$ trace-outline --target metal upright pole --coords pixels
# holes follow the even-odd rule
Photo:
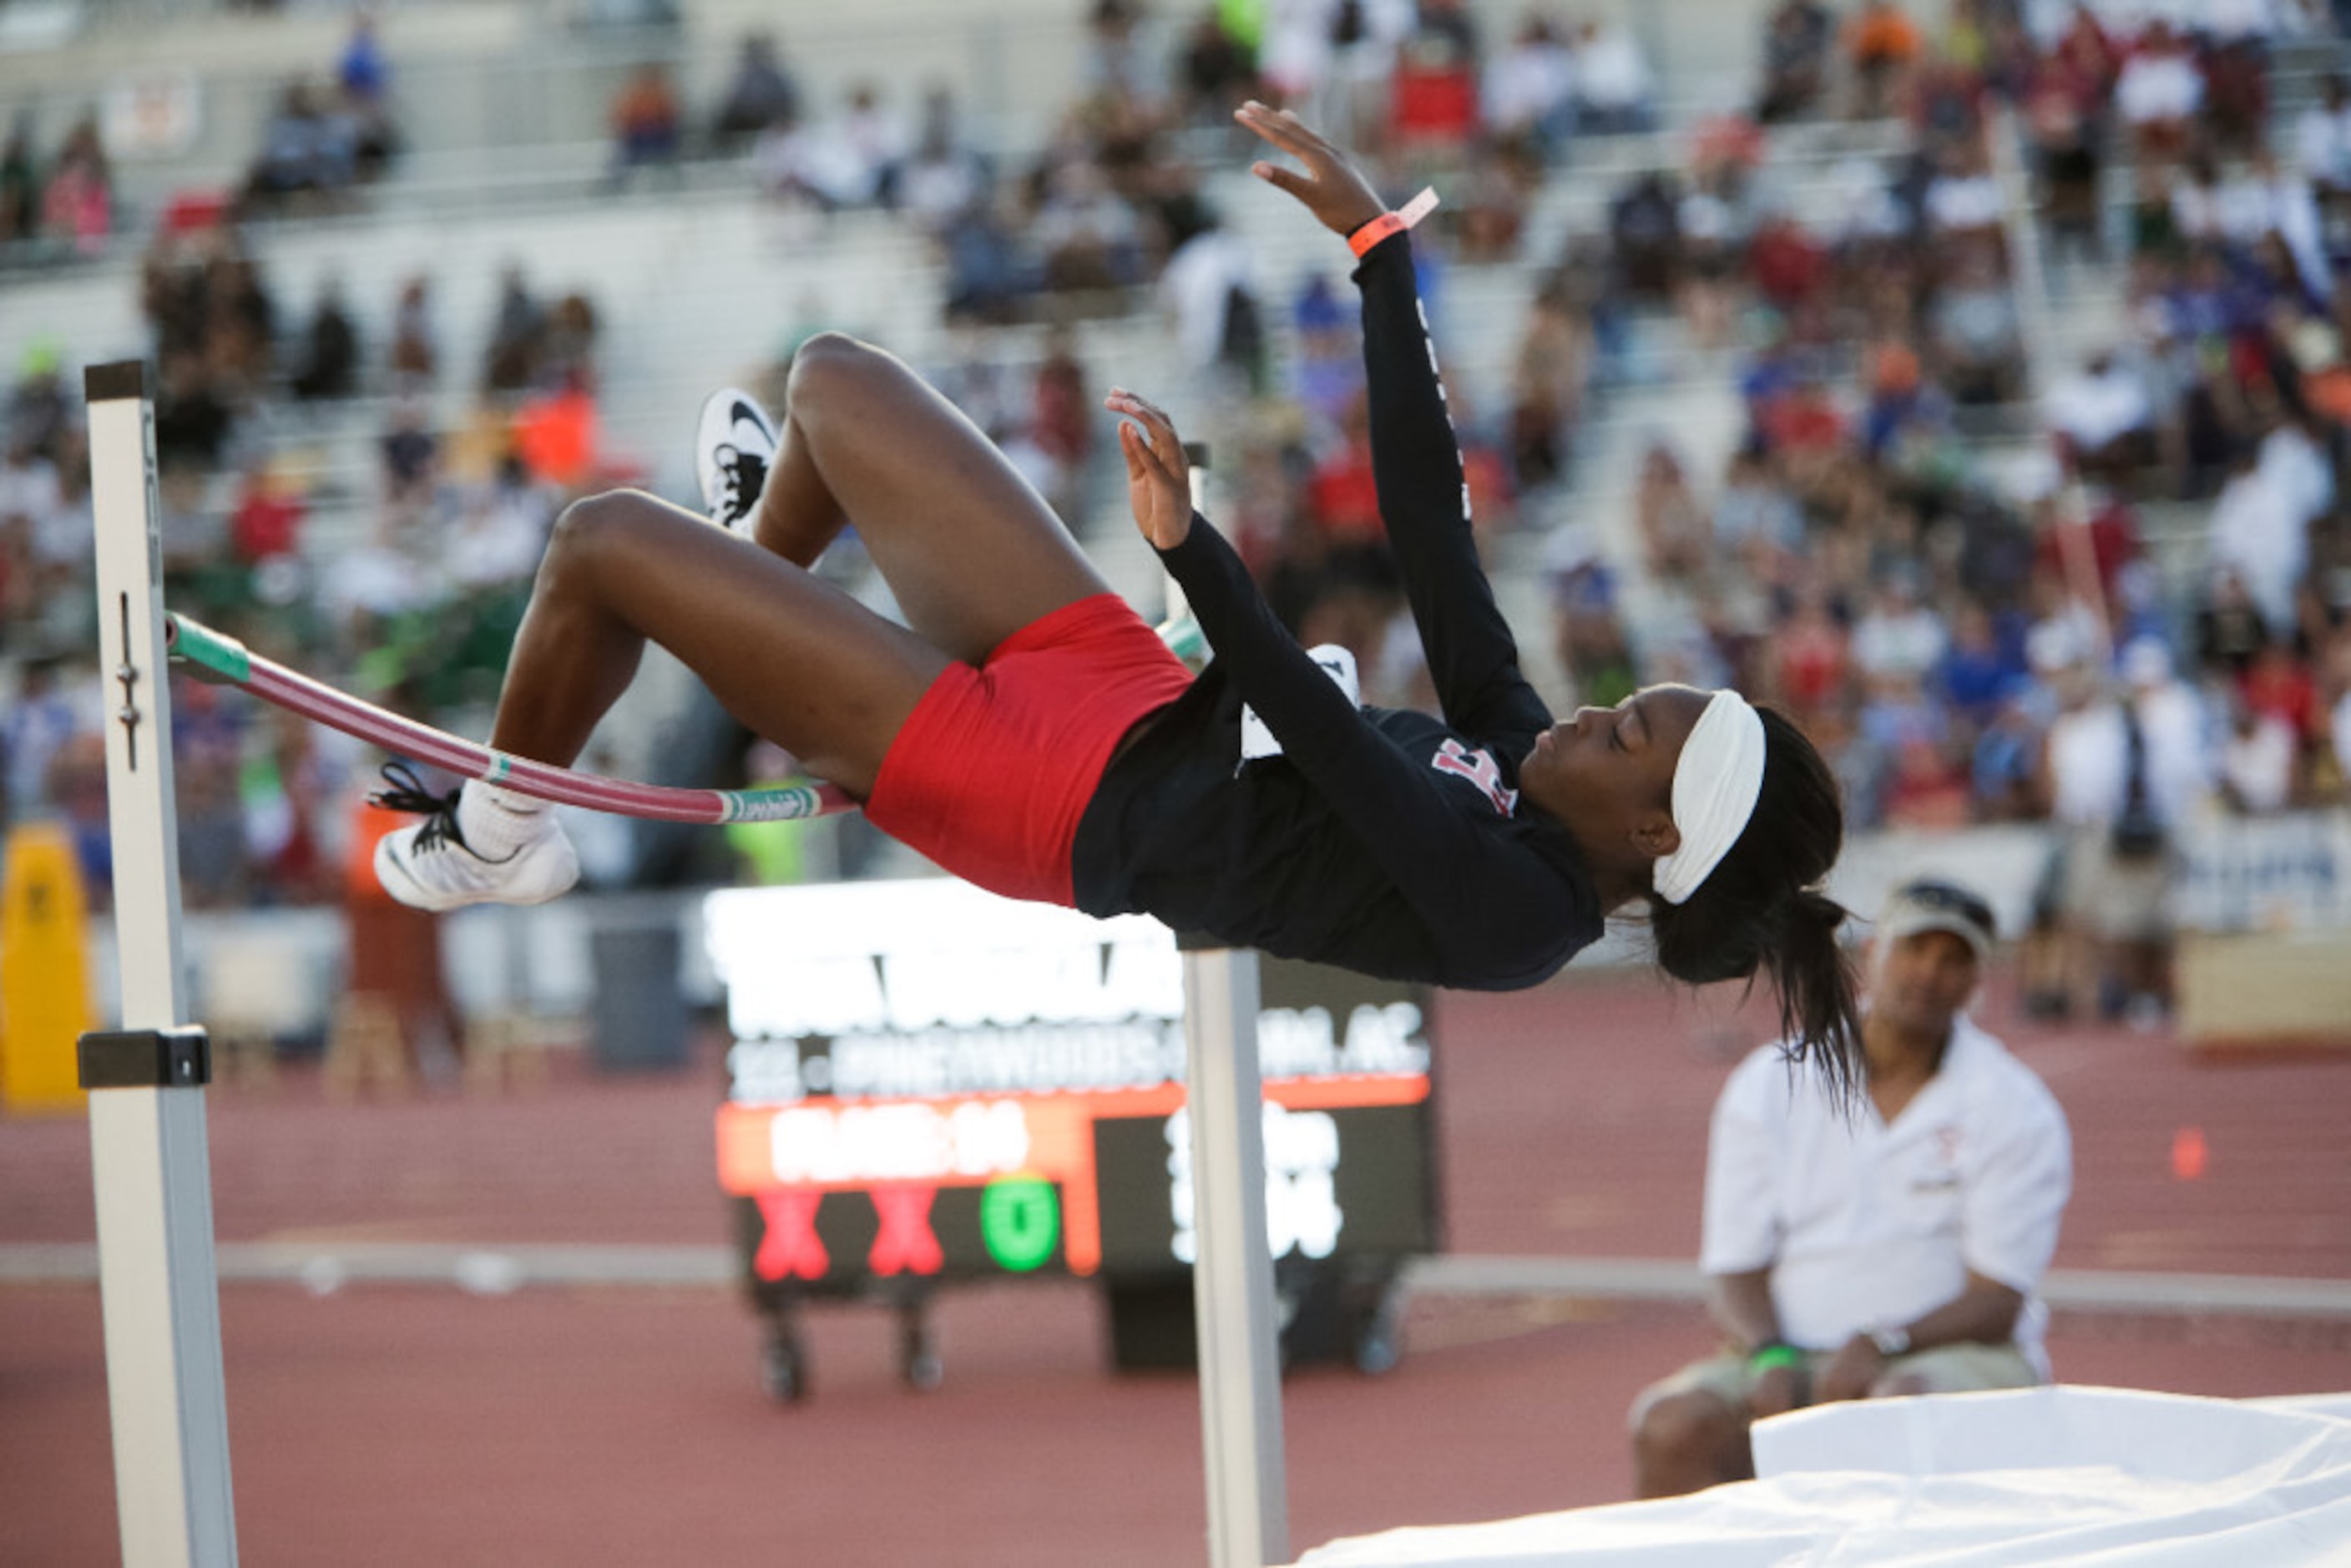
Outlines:
[[[1217,946],[1185,952],[1187,1087],[1196,1247],[1194,1278],[1211,1562],[1215,1568],[1255,1568],[1289,1560],[1284,1450],[1275,1301],[1267,1222],[1262,1090],[1256,1033],[1260,995],[1256,953]]]
[[[204,1086],[210,1073],[203,1031],[184,1027],[169,693],[163,654],[160,543],[152,418],[142,364],[133,361],[86,369],[102,668],[110,691],[106,735],[115,916],[120,972],[121,1029],[80,1040],[80,1081],[89,1090],[106,1354],[120,1531],[125,1568],[214,1568],[235,1561]]]
[[[1260,1568],[1289,1560],[1286,1484],[1276,1310],[1267,1220],[1262,1091],[1257,1030],[1260,995],[1258,954],[1178,936],[1184,953],[1188,1109],[1196,1251],[1194,1281],[1211,1568]],[[1188,448],[1194,504],[1200,506],[1208,458],[1206,446]]]

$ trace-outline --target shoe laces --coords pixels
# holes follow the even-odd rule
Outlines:
[[[422,779],[407,763],[395,761],[383,766],[380,772],[390,787],[369,795],[371,804],[393,810],[424,815],[428,820],[420,826],[414,843],[415,852],[426,852],[450,842],[470,852],[457,821],[457,807],[463,785],[439,795],[426,789]]]
[[[721,503],[729,523],[740,520],[755,504],[763,488],[768,464],[760,454],[724,444],[716,449],[715,455],[722,483]]]

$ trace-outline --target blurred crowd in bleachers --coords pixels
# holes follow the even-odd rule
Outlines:
[[[929,239],[953,321],[1034,331],[1020,352],[930,367],[1082,531],[1104,504],[1099,388],[1123,371],[1087,361],[1076,329],[1157,312],[1218,402],[1217,514],[1301,636],[1353,643],[1379,697],[1411,698],[1416,663],[1374,507],[1353,310],[1336,266],[1282,277],[1224,221],[1212,192],[1242,154],[1226,114],[1252,94],[1291,103],[1363,156],[1395,200],[1431,182],[1445,196],[1418,248],[1441,351],[1454,342],[1456,280],[1494,267],[1526,279],[1506,375],[1453,390],[1481,536],[1547,585],[1550,648],[1578,700],[1605,703],[1653,680],[1732,683],[1786,706],[1836,760],[1858,828],[2057,819],[2083,831],[2147,809],[2171,829],[2203,812],[2341,800],[2351,747],[2351,537],[2338,484],[2351,406],[2344,267],[2351,264],[2351,116],[2332,10],[2286,0],[2189,5],[1952,0],[1928,20],[1892,0],[1771,6],[1740,99],[1682,112],[1630,28],[1564,6],[1365,0],[1293,5],[1071,0],[1088,43],[1055,131],[1038,148],[984,145],[944,87],[877,78],[812,87],[794,61],[789,26],[742,38],[721,90],[693,98],[659,60],[629,74],[609,101],[610,154],[595,200],[658,205],[680,171],[745,180],[823,233],[824,214],[881,208]],[[485,363],[444,363],[430,277],[409,280],[393,308],[276,297],[263,259],[275,220],[333,221],[369,181],[399,183],[396,54],[362,22],[319,79],[290,84],[238,189],[189,193],[154,218],[139,287],[152,336],[173,603],[296,664],[426,718],[478,728],[545,530],[567,497],[630,476],[597,440],[599,301],[539,298],[522,270],[507,277]],[[0,485],[0,639],[22,674],[4,723],[12,813],[86,797],[98,696],[87,643],[87,490],[62,344],[19,369]],[[314,897],[335,848],[306,802],[338,787],[339,747],[183,686],[189,798],[222,803],[217,852],[191,899]],[[302,432],[348,405],[376,423],[380,471],[365,541],[331,561],[306,551]],[[78,130],[42,171],[21,126],[0,180],[7,235],[104,234],[105,150]],[[1712,446],[1679,429],[1628,432],[1614,411],[1677,387],[1736,392],[1737,434]],[[2095,342],[2052,326],[2082,311],[2115,326]],[[1568,190],[1590,220],[1543,225]],[[471,415],[435,421],[455,387]]]
[[[20,111],[13,118],[0,152],[0,262],[11,265],[94,255],[102,249],[113,226],[112,182],[106,152],[95,116],[80,118],[53,149],[44,150],[34,117]]]

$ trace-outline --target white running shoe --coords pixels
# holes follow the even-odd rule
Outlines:
[[[503,854],[489,858],[468,846],[458,821],[463,789],[433,795],[407,766],[394,762],[382,770],[392,786],[371,798],[391,809],[424,813],[424,821],[389,833],[377,843],[373,862],[381,884],[396,902],[426,911],[444,912],[478,904],[534,904],[549,901],[572,888],[580,873],[576,852],[551,810],[535,811],[517,821],[517,841]]]
[[[695,450],[696,474],[705,510],[712,519],[729,531],[741,532],[757,504],[781,440],[778,428],[755,397],[737,388],[725,388],[710,395],[700,413]]]

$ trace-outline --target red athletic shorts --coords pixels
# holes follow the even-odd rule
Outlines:
[[[1119,596],[1105,592],[1076,601],[1035,621],[1003,642],[977,667],[956,661],[935,680],[886,753],[864,812],[868,821],[964,880],[1008,896],[1073,906],[1071,852],[1078,823],[1117,745],[1136,722],[1183,694],[1192,674]]]

